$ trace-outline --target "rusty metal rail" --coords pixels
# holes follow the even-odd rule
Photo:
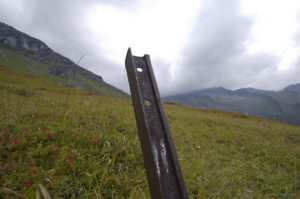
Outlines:
[[[163,107],[161,102],[159,93],[152,67],[149,54],[142,57],[132,56],[131,50],[129,47],[126,57],[125,63],[134,109],[141,144],[144,157],[144,165],[146,169],[147,177],[150,191],[152,199],[186,199],[188,196],[177,157],[175,148],[172,140],[171,135]]]

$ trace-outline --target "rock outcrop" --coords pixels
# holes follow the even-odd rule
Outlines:
[[[46,45],[46,44],[39,40],[19,31],[12,27],[0,22],[0,46],[5,47],[14,51],[22,55],[47,65],[48,67],[48,72],[53,75],[59,76],[70,79],[74,77],[75,74],[79,74],[91,80],[98,82],[99,84],[103,83],[102,77],[91,72],[79,66],[73,62],[69,59],[55,52]]]

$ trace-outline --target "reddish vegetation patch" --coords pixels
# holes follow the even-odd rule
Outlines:
[[[32,180],[31,178],[27,178],[24,183],[26,183],[24,184],[28,187],[31,187],[33,185]]]
[[[41,127],[41,130],[44,132],[48,130],[48,127],[44,125],[44,126]]]
[[[47,133],[48,139],[53,139],[54,135],[55,137],[55,132],[50,132],[50,131]]]
[[[70,151],[67,155],[65,160],[67,165],[71,168],[74,169],[75,167],[74,166],[73,153],[71,152]]]
[[[102,144],[100,140],[100,137],[96,135],[92,136],[91,138],[87,137],[89,138],[86,138],[86,142],[89,143],[100,145]]]

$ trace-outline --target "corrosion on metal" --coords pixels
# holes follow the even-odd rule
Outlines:
[[[177,157],[175,148],[172,139],[165,113],[161,102],[159,93],[149,55],[145,55],[142,57],[133,56],[130,48],[129,47],[126,57],[125,63],[134,109],[141,144],[144,157],[144,164],[146,171],[150,191],[152,199],[186,199],[188,196]]]

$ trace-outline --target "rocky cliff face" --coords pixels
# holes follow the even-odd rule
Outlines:
[[[0,22],[0,48],[5,47],[12,50],[17,53],[47,65],[48,67],[48,72],[53,75],[59,76],[70,79],[74,77],[77,73],[91,80],[98,82],[99,84],[103,83],[102,77],[91,72],[77,65],[67,58],[55,52],[51,49],[43,42],[28,35],[17,30],[12,27]]]

